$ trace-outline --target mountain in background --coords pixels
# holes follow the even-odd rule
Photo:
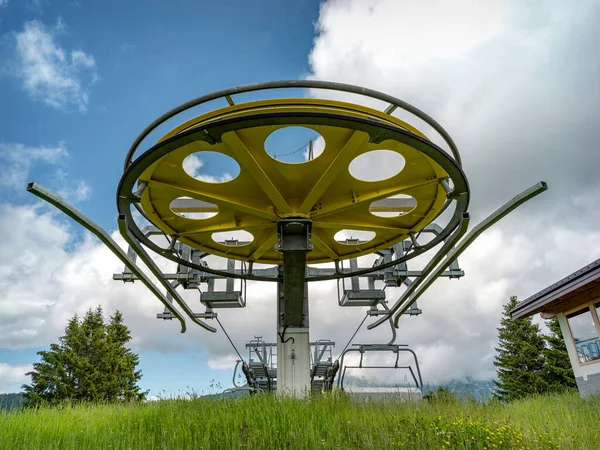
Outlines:
[[[463,398],[470,397],[480,401],[485,401],[492,397],[495,385],[493,380],[475,380],[470,377],[466,377],[461,380],[453,380],[447,383],[438,385],[425,383],[424,394],[435,391],[442,386],[446,387],[458,396]]]
[[[461,398],[474,398],[479,401],[485,401],[491,398],[495,385],[493,380],[475,380],[469,376],[463,379],[455,380],[442,384],[434,384],[426,383],[423,390],[424,395],[430,392],[435,392],[439,387],[444,386]],[[375,380],[371,379],[346,375],[344,382],[344,386],[365,387],[385,387],[398,388],[414,386],[414,384],[391,384],[384,386]],[[10,393],[8,394],[0,394],[0,410],[7,410],[16,409],[22,406],[25,400],[21,393]],[[237,398],[249,395],[247,391],[232,391],[234,392],[218,393],[203,395],[202,397],[208,399]]]
[[[25,399],[21,393],[6,393],[4,394],[0,394],[0,410],[7,410],[16,409],[20,407],[25,403]]]
[[[424,395],[430,392],[435,392],[439,387],[444,386],[461,398],[470,397],[483,402],[492,396],[495,385],[493,380],[476,380],[470,377],[466,377],[463,379],[452,380],[446,383],[438,384],[425,383],[423,391]],[[410,383],[407,378],[404,383],[383,383],[376,379],[346,375],[344,379],[344,387],[382,387],[399,388],[414,387],[416,383]]]

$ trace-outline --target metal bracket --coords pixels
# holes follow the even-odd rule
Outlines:
[[[276,245],[276,249],[282,252],[291,251],[302,251],[307,252],[313,249],[312,240],[312,220],[302,217],[289,217],[291,218],[280,219],[277,225],[278,241]]]

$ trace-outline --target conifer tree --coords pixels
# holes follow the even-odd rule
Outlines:
[[[555,317],[547,321],[548,328],[550,329],[550,334],[545,336],[547,346],[544,351],[544,366],[543,373],[544,379],[548,385],[548,392],[559,392],[576,387],[576,382],[563,337],[557,317]]]
[[[102,308],[98,307],[95,311],[89,310],[81,321],[76,314],[69,322],[65,330],[65,335],[59,338],[59,344],[51,343],[50,350],[37,352],[41,357],[41,362],[34,364],[34,370],[28,373],[32,379],[31,385],[23,385],[24,395],[29,406],[43,404],[55,404],[66,400],[77,401],[99,401],[142,400],[146,397],[137,384],[141,377],[141,372],[135,370],[139,360],[138,356],[124,346],[131,340],[130,332],[123,322],[122,314],[117,311],[110,319],[108,325],[104,320]]]
[[[533,323],[531,318],[512,319],[510,313],[518,304],[517,297],[512,296],[509,301],[504,307],[503,317],[501,321],[501,325],[498,329],[499,345],[494,363],[497,368],[498,379],[494,393],[495,397],[504,402],[520,399],[531,395],[546,392],[547,385],[543,377],[544,362],[543,353],[545,346],[545,342],[538,325]]]

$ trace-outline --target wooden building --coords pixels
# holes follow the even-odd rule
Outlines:
[[[557,315],[581,396],[585,396],[595,392],[600,392],[600,259],[568,276],[521,302],[511,313],[513,319],[531,316],[538,313],[546,319]]]

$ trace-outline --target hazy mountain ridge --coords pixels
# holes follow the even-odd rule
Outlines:
[[[21,393],[4,393],[0,395],[0,410],[4,409],[6,410],[15,409],[21,407],[25,403],[25,399]]]
[[[463,379],[455,380],[441,384],[434,384],[426,383],[423,390],[425,394],[436,391],[441,386],[447,387],[450,391],[461,397],[471,397],[484,402],[492,396],[495,385],[493,380],[475,380],[469,377]],[[373,379],[358,377],[354,377],[347,375],[344,381],[344,386],[369,387],[406,387],[415,385],[401,384],[396,383],[385,384]],[[22,394],[18,393],[10,393],[6,394],[0,394],[0,410],[3,409],[7,410],[19,408],[24,404],[25,400]],[[245,391],[235,391],[226,393],[217,393],[202,395],[203,398],[210,399],[233,398],[242,397],[249,394]]]
[[[425,383],[423,391],[424,394],[435,391],[442,385],[460,397],[472,397],[478,400],[486,400],[491,397],[495,388],[494,380],[476,380],[470,377],[466,377],[462,379],[452,380],[448,382],[439,384]],[[344,381],[344,386],[367,387],[407,387],[411,386],[414,387],[414,383],[387,383],[374,379],[346,375]]]

